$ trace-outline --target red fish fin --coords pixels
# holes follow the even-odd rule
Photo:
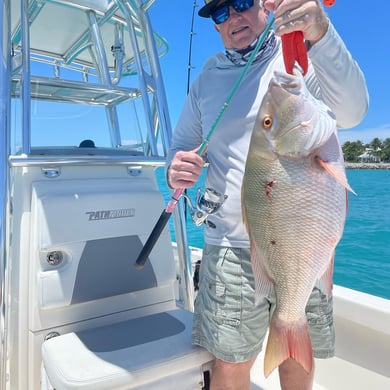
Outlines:
[[[271,373],[271,372],[287,359],[292,358],[298,362],[304,368],[306,372],[310,373],[313,367],[313,360],[312,347],[307,322],[305,317],[298,321],[292,324],[287,324],[279,319],[274,315],[271,321],[264,361],[264,374],[267,378]]]
[[[329,264],[326,270],[319,280],[316,284],[321,290],[325,291],[328,301],[329,299],[332,291],[333,285],[333,281],[334,261],[334,253]]]
[[[321,167],[322,167],[339,183],[343,186],[349,191],[356,195],[355,191],[351,188],[347,180],[347,178],[344,170],[341,164],[337,163],[327,162],[323,160],[319,157],[317,155],[317,161]]]

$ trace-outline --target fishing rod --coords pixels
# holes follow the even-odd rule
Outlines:
[[[178,187],[174,192],[167,206],[163,211],[141,251],[134,265],[136,269],[142,269],[144,266],[154,246],[161,234],[168,221],[178,202],[183,195],[184,189]],[[270,17],[267,25],[259,39],[253,51],[241,73],[231,90],[228,96],[220,110],[210,130],[201,144],[198,150],[197,154],[201,156],[203,155],[207,148],[210,140],[214,133],[216,128],[220,121],[224,113],[228,107],[248,69],[266,38],[274,22],[274,18]],[[217,193],[210,193],[212,198]]]
[[[190,86],[191,75],[192,63],[192,47],[193,35],[195,35],[194,29],[194,25],[195,11],[197,4],[196,0],[194,0],[193,5],[192,16],[190,34],[189,46],[188,61],[187,83],[187,87],[186,91],[188,96]]]
[[[187,96],[189,94],[191,78],[191,69],[193,68],[192,63],[192,46],[193,36],[195,35],[194,28],[195,15],[195,11],[198,6],[196,0],[194,0],[193,5],[192,12],[192,16],[190,29],[189,48],[188,55],[187,76],[187,83],[186,92]],[[192,206],[189,198],[187,195],[187,190],[185,189],[183,193],[184,199],[184,215],[186,220],[187,218],[187,201],[189,204],[191,208]]]

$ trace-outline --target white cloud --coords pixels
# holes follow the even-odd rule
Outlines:
[[[379,127],[374,128],[362,129],[355,129],[339,130],[338,135],[339,133],[339,137],[341,144],[347,141],[355,141],[359,140],[363,142],[363,143],[367,143],[371,142],[375,138],[380,138],[383,142],[386,138],[390,138],[390,124],[386,124]]]

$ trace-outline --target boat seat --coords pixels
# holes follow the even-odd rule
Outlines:
[[[83,331],[68,333],[45,341],[42,346],[42,353],[44,370],[46,377],[43,382],[51,382],[51,389],[62,390],[95,390],[136,389],[140,390],[151,389],[157,389],[162,390],[176,388],[182,390],[203,389],[204,373],[211,369],[212,356],[205,349],[191,345],[192,312],[180,309],[126,320],[122,322]]]

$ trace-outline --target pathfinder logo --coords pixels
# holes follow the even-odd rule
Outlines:
[[[135,215],[135,211],[134,207],[129,209],[109,210],[94,211],[86,212],[87,215],[89,215],[89,221],[103,220],[121,218],[125,218],[134,217]]]

